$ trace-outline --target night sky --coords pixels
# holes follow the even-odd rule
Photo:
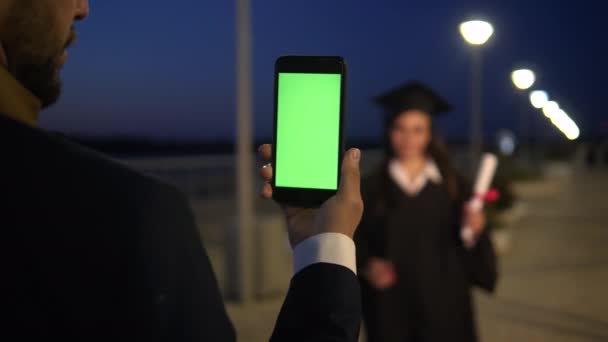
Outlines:
[[[306,1],[252,0],[253,8],[255,132],[258,139],[270,137],[272,128],[272,93],[273,63],[277,56],[286,54],[339,55],[346,57],[349,68],[347,136],[352,139],[374,138],[381,132],[380,111],[371,103],[370,97],[408,80],[419,79],[433,86],[454,104],[456,111],[438,121],[438,128],[449,140],[467,137],[470,84],[470,50],[458,32],[459,22],[472,18],[483,18],[494,23],[496,34],[484,48],[484,131],[489,136],[502,128],[517,130],[520,107],[526,108],[534,119],[535,131],[558,136],[541,112],[523,104],[528,94],[516,91],[510,81],[510,70],[520,66],[531,67],[538,75],[537,88],[545,89],[580,125],[584,139],[608,134],[608,119],[604,103],[607,99],[608,56],[603,1],[584,0],[576,1],[535,0],[469,1],[310,0]],[[130,136],[177,140],[229,140],[234,137],[235,65],[235,0],[91,0],[91,17],[76,26],[80,40],[70,51],[68,63],[63,72],[64,94],[60,102],[44,113],[42,120],[44,127],[72,134],[100,136]]]

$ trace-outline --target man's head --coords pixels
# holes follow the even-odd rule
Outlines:
[[[75,33],[73,29],[74,21],[84,19],[88,14],[88,0],[2,0],[0,7],[0,63],[26,88],[39,98],[44,107],[51,105],[59,98],[61,87],[60,70],[66,60],[66,48],[75,40]]]

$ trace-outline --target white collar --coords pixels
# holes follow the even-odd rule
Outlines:
[[[405,169],[401,166],[397,160],[394,159],[389,162],[388,171],[390,176],[401,189],[407,194],[413,196],[418,194],[424,187],[428,181],[429,181],[435,184],[441,184],[442,180],[441,174],[437,166],[433,160],[428,159],[424,168],[420,174],[414,178],[409,175]]]

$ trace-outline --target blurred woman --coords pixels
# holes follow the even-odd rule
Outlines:
[[[469,212],[465,206],[472,192],[454,168],[444,147],[433,134],[432,125],[434,116],[450,110],[450,105],[422,83],[412,82],[375,99],[386,110],[385,160],[376,171],[364,179],[361,187],[366,210],[355,237],[359,271],[362,282],[364,318],[369,342],[450,341],[477,341],[470,288],[473,284],[493,292],[497,277],[494,251],[485,231],[485,217],[483,213]],[[460,230],[465,222],[475,231],[476,245],[469,249],[465,248],[460,238]]]

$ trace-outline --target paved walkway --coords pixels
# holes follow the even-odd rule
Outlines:
[[[497,297],[478,296],[478,314],[483,341],[549,341],[553,342],[580,341],[608,341],[608,202],[606,198],[608,191],[608,173],[580,173],[567,177],[559,177],[548,183],[523,189],[523,201],[527,206],[527,213],[516,227],[511,227],[513,244],[508,254],[501,258],[501,276]]]
[[[482,340],[491,342],[512,341],[536,342],[608,341],[608,199],[608,173],[582,173],[580,178],[561,176],[542,183],[532,184],[522,187],[522,200],[528,212],[515,227],[511,227],[512,244],[507,254],[501,257],[501,276],[497,296],[490,297],[480,294],[477,298],[479,324]],[[281,300],[280,296],[250,305],[229,304],[228,308],[237,328],[240,341],[255,342],[268,340]]]

